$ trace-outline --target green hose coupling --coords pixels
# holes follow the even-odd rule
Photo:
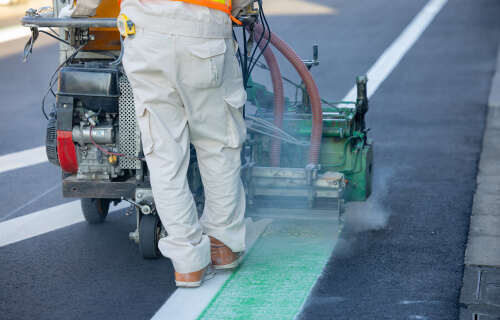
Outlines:
[[[364,140],[366,136],[365,132],[355,131],[354,131],[352,136],[356,138],[358,138]]]

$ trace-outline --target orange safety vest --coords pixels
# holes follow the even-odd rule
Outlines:
[[[203,6],[222,11],[226,13],[230,16],[231,20],[237,24],[239,25],[243,24],[241,22],[231,15],[232,7],[232,5],[231,0],[170,0],[173,1],[181,1],[190,3]]]
[[[242,23],[234,17],[231,14],[232,8],[232,4],[231,0],[170,0],[173,1],[181,1],[194,4],[203,6],[222,11],[228,14],[233,22],[234,22],[239,25],[242,25]],[[118,0],[119,5],[121,5],[121,0]]]

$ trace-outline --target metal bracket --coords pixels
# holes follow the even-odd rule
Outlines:
[[[135,201],[130,198],[126,198],[122,197],[121,199],[126,201],[138,207],[141,213],[145,215],[152,214],[156,214],[156,209],[153,196],[151,189],[141,189],[137,188],[135,194]]]
[[[30,27],[31,31],[31,35],[32,34],[30,38],[26,44],[23,51],[23,56],[22,61],[25,62],[26,62],[27,58],[28,55],[32,53],[33,46],[39,35],[39,32],[37,27]]]

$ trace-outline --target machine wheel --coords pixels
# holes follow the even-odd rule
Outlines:
[[[145,215],[141,218],[139,230],[139,246],[142,257],[146,259],[156,259],[161,257],[161,253],[158,247],[158,241],[160,240],[161,226],[161,221],[157,215],[148,214],[150,215]]]
[[[92,198],[81,198],[81,206],[84,217],[87,222],[92,223],[100,223],[104,222],[108,213],[111,200],[110,199]]]

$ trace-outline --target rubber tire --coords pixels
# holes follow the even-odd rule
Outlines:
[[[158,242],[160,238],[161,226],[161,222],[158,216],[150,214],[148,215],[143,215],[140,221],[139,234],[139,246],[140,252],[143,258],[148,259],[156,259],[162,256],[162,255],[158,247]]]
[[[107,199],[95,198],[81,198],[81,206],[84,217],[87,222],[92,224],[103,223],[107,216],[109,209],[111,200]]]

